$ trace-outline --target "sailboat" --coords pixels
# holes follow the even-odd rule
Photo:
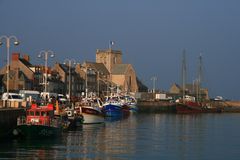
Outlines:
[[[211,113],[221,112],[221,110],[217,108],[213,108],[206,105],[206,103],[202,102],[201,89],[201,81],[202,63],[202,57],[200,53],[199,60],[199,70],[198,77],[196,81],[196,97],[193,97],[185,94],[186,90],[186,84],[185,86],[186,76],[186,65],[185,54],[185,50],[183,54],[182,67],[182,82],[183,84],[182,99],[178,100],[176,104],[176,113],[186,113],[184,114],[193,113]]]
[[[186,90],[186,83],[185,85],[186,77],[186,62],[185,49],[183,53],[182,66],[182,87],[183,85],[182,92],[182,99],[179,99],[176,104],[176,112],[179,113],[200,113],[205,112],[204,108],[202,104],[199,100],[201,81],[201,67],[202,59],[201,54],[199,58],[200,65],[199,69],[199,73],[197,81],[197,99],[194,99],[196,98],[185,94]]]

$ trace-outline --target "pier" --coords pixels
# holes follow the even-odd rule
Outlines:
[[[175,111],[175,104],[174,102],[164,101],[138,101],[137,105],[139,109],[139,112],[150,113],[171,113]],[[209,106],[220,108],[221,108],[222,112],[240,112],[240,101],[209,101],[205,103]]]
[[[174,107],[175,103],[172,103],[168,101],[139,101],[138,100],[137,105],[139,109],[139,112],[146,113],[161,113],[174,112],[175,108]]]

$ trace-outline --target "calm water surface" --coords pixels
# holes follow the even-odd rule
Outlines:
[[[209,114],[187,115],[165,114],[143,114],[133,115],[125,119],[119,120],[109,120],[103,125],[87,125],[75,131],[71,131],[64,133],[63,137],[57,139],[37,140],[9,140],[0,142],[0,159],[87,159],[169,159],[185,160],[189,159],[204,160],[240,160],[240,113],[238,114]]]

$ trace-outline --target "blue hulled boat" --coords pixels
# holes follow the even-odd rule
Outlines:
[[[109,103],[105,103],[103,106],[102,110],[105,116],[110,117],[121,117],[123,114],[122,107],[120,103],[116,102],[112,103],[113,102],[107,102]]]

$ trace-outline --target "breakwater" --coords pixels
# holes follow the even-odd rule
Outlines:
[[[170,113],[175,111],[175,104],[174,102],[164,101],[138,101],[137,105],[139,109],[139,112],[150,113],[163,113],[167,112]],[[221,112],[240,112],[240,101],[209,101],[204,103],[208,104],[207,105],[212,107],[219,108],[223,111]]]
[[[216,106],[221,108],[223,112],[240,112],[240,101],[214,101],[210,103],[214,106]]]
[[[149,113],[153,113],[170,112],[174,112],[175,110],[175,103],[174,103],[167,101],[138,101],[137,104],[139,111],[140,112]]]
[[[12,135],[12,132],[15,127],[16,127],[17,123],[17,117],[21,116],[22,114],[23,116],[25,112],[24,109],[18,108],[0,108],[0,135],[1,139],[3,137],[8,137]]]

